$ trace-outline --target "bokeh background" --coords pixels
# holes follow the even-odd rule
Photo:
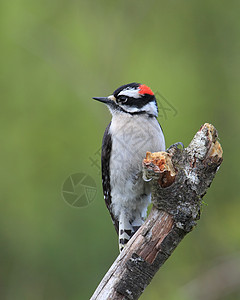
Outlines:
[[[167,146],[181,140],[186,146],[203,123],[210,122],[216,126],[224,152],[224,161],[212,185],[204,199],[207,204],[196,229],[185,238],[142,295],[141,299],[208,299],[240,299],[240,224],[239,169],[240,47],[240,5],[238,1],[125,1],[28,1],[0,1],[0,151],[1,155],[0,248],[0,298],[9,300],[16,299],[89,299],[99,282],[118,254],[117,238],[102,197],[99,150],[104,130],[111,117],[105,106],[92,100],[92,96],[106,96],[122,84],[136,81],[147,84],[157,93],[161,106],[159,120],[164,130]],[[66,179],[73,173],[84,174],[93,180],[96,193],[94,200],[88,206],[79,208],[66,202],[62,196],[62,188]]]

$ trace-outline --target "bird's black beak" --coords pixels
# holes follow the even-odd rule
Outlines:
[[[108,97],[93,97],[93,99],[101,102],[107,104],[112,103],[112,99],[111,101]]]

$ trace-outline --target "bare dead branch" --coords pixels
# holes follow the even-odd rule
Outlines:
[[[217,132],[213,125],[206,123],[200,128],[187,148],[182,150],[175,147],[171,148],[168,152],[147,153],[143,163],[143,176],[144,180],[151,181],[152,191],[152,199],[153,207],[146,221],[131,239],[117,258],[102,280],[92,297],[91,300],[122,299],[138,299],[155,274],[169,257],[185,235],[191,231],[200,217],[202,204],[202,199],[211,183],[222,161],[222,149],[220,144],[217,139]]]

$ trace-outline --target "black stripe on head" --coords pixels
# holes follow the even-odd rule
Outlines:
[[[127,88],[133,88],[137,89],[139,87],[140,83],[129,83],[131,84],[126,84],[121,86],[113,92],[113,94],[116,98],[118,94],[123,90]]]
[[[153,101],[157,101],[156,100],[154,95],[145,94],[139,98],[136,99],[132,97],[129,97],[127,101],[123,104],[130,107],[135,107],[140,109],[141,108],[147,104]]]

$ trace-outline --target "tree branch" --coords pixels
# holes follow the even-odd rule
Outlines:
[[[152,153],[148,152],[143,162],[143,179],[151,182],[152,190],[152,199],[153,207],[146,221],[127,244],[102,280],[92,297],[91,300],[122,299],[138,299],[157,271],[169,257],[185,235],[191,231],[200,217],[202,204],[202,199],[211,183],[222,161],[222,149],[220,144],[217,140],[217,132],[213,125],[207,123],[202,126],[186,149],[181,150],[176,147],[171,148],[168,152],[164,152]]]

